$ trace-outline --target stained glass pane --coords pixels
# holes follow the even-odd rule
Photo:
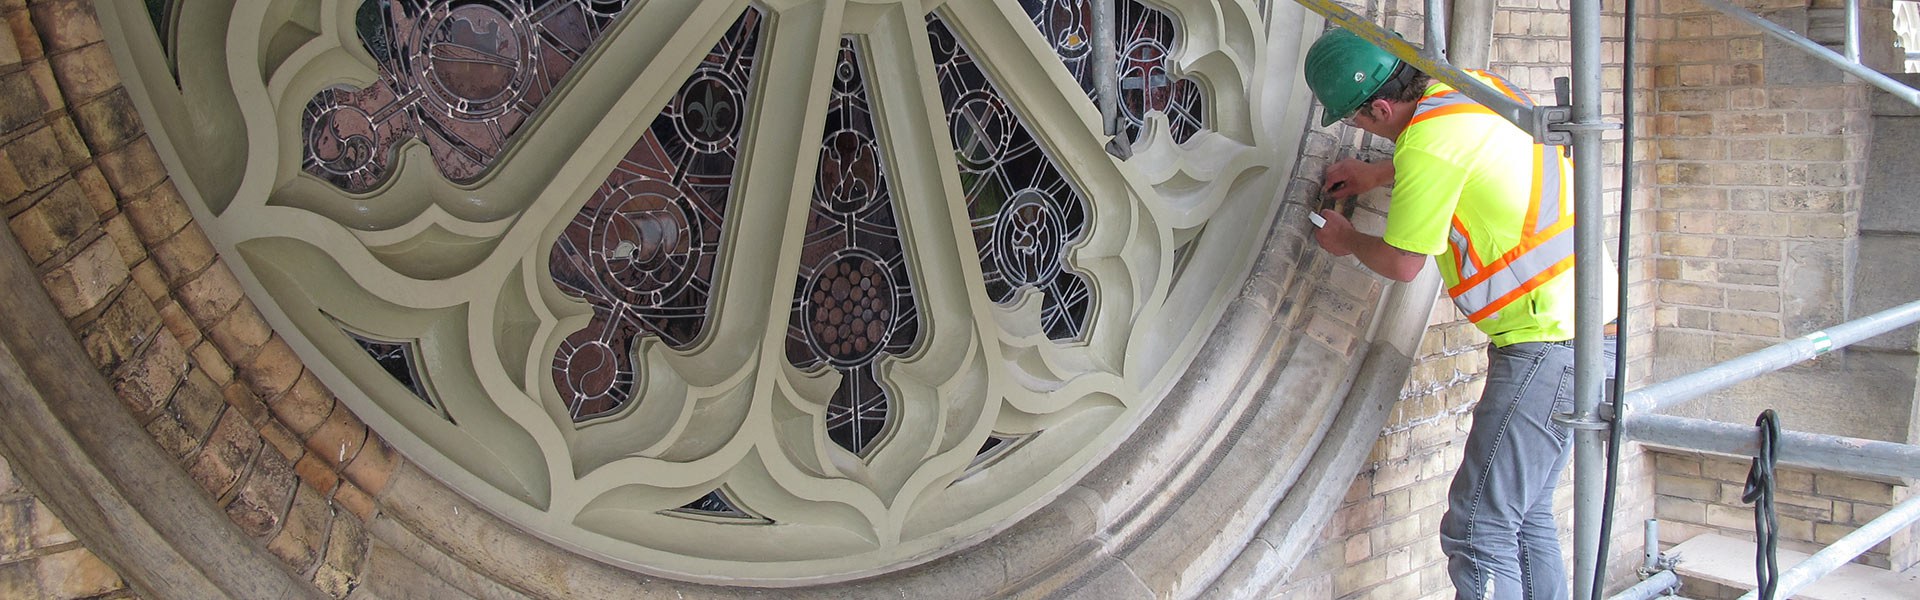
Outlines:
[[[827,423],[829,438],[855,454],[864,454],[886,428],[890,399],[874,373],[875,362],[884,354],[900,355],[909,352],[919,333],[917,308],[881,150],[875,131],[859,53],[851,38],[841,40],[806,232],[787,335],[786,353],[790,362],[804,369],[827,363],[844,375],[828,406]]]
[[[713,283],[713,272],[727,210],[758,47],[761,12],[750,7],[729,29],[561,234],[549,252],[550,271],[557,288],[594,306],[589,326],[568,336],[554,354],[553,380],[574,420],[579,421],[614,412],[630,402],[637,375],[631,352],[638,337],[652,335],[677,348],[693,343],[705,327]]]
[[[372,191],[388,176],[399,145],[417,137],[425,142],[441,175],[458,183],[477,181],[554,89],[629,4],[627,0],[548,0],[540,3],[509,0],[366,0],[356,14],[356,29],[379,66],[379,80],[363,90],[339,85],[322,91],[309,101],[302,118],[304,170],[348,192]]]
[[[772,521],[759,517],[747,512],[741,508],[721,489],[715,489],[702,497],[684,506],[669,512],[674,512],[711,517],[718,517],[737,520],[752,520],[759,524],[771,524]]]
[[[1148,114],[1157,111],[1167,113],[1176,142],[1183,142],[1205,127],[1204,100],[1200,86],[1191,78],[1172,79],[1171,49],[1176,46],[1178,30],[1170,15],[1133,0],[1117,2],[1114,22],[1121,120],[1128,141],[1136,140]],[[1095,95],[1097,76],[1093,69],[1092,6],[1088,0],[1021,0],[1022,7],[1088,95]]]
[[[951,31],[936,14],[927,19],[936,69],[987,290],[994,302],[1012,303],[1022,289],[1037,288],[1043,292],[1042,325],[1050,339],[1079,339],[1089,316],[1090,294],[1086,279],[1066,265],[1066,246],[1084,233],[1087,201],[1060,173],[1059,168]]]
[[[1015,436],[996,434],[990,434],[977,451],[975,456],[970,462],[968,468],[961,478],[969,477],[983,470],[1011,452],[1030,436]]]
[[[440,410],[432,396],[427,392],[423,379],[417,371],[416,352],[413,344],[409,342],[394,342],[375,339],[350,332],[346,333],[379,365],[390,375],[430,407]]]
[[[145,0],[145,7],[162,44],[166,45],[171,38],[171,15],[172,2],[168,0]]]

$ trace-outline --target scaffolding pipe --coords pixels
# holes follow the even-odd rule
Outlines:
[[[1643,543],[1643,562],[1642,569],[1646,572],[1651,572],[1659,568],[1659,559],[1660,555],[1658,538],[1659,524],[1658,519],[1651,518],[1644,520]]]
[[[1878,478],[1920,478],[1920,446],[1866,439],[1784,430],[1775,443],[1775,454],[1780,465]],[[1630,414],[1621,423],[1624,435],[1632,441],[1707,452],[1750,457],[1759,454],[1759,440],[1752,425],[1656,414]]]
[[[1119,134],[1118,119],[1118,87],[1117,44],[1114,23],[1114,0],[1095,0],[1091,3],[1093,8],[1091,37],[1094,44],[1093,61],[1097,105],[1101,115],[1104,135],[1113,136]]]
[[[1637,584],[1611,597],[1610,600],[1646,600],[1669,595],[1678,588],[1680,583],[1677,575],[1672,570],[1664,570],[1656,573]]]
[[[1693,399],[1747,380],[1759,375],[1775,371],[1916,322],[1920,322],[1920,300],[1909,303],[1741,356],[1681,377],[1635,390],[1627,394],[1625,402],[1629,413],[1659,413]]]
[[[1790,598],[1798,591],[1821,577],[1835,570],[1920,518],[1920,495],[1903,501],[1892,509],[1824,548],[1779,575],[1777,581],[1776,598]],[[1760,593],[1756,590],[1741,596],[1739,600],[1757,600]]]
[[[1575,598],[1591,598],[1598,584],[1595,577],[1604,484],[1606,422],[1599,419],[1598,410],[1608,369],[1603,352],[1605,315],[1604,244],[1602,136],[1606,126],[1602,119],[1601,0],[1572,0],[1570,11],[1572,59],[1572,121],[1564,126],[1572,132],[1573,186],[1575,201],[1576,293],[1574,413],[1568,423],[1575,431],[1573,454],[1575,473],[1574,508]]]
[[[1452,0],[1447,28],[1448,40],[1447,56],[1451,63],[1461,68],[1484,69],[1488,67],[1496,0]]]
[[[1821,60],[1825,61],[1910,104],[1920,107],[1920,91],[1838,54],[1829,49],[1760,16],[1730,3],[1726,0],[1701,0],[1706,4],[1757,27],[1781,40],[1793,45]]]
[[[1446,29],[1444,23],[1445,11],[1444,0],[1425,0],[1425,27],[1424,37],[1426,45],[1424,51],[1428,57],[1438,61],[1446,61],[1447,45]]]
[[[1427,74],[1437,81],[1447,84],[1540,140],[1545,140],[1549,134],[1544,120],[1537,118],[1540,114],[1535,108],[1525,105],[1483,82],[1459,70],[1444,60],[1433,58],[1395,33],[1369,21],[1331,0],[1296,0],[1297,3],[1357,35]]]
[[[1861,46],[1860,29],[1861,25],[1860,16],[1859,0],[1847,0],[1845,7],[1846,28],[1845,43],[1845,58],[1850,62],[1856,65],[1860,63],[1860,50]]]

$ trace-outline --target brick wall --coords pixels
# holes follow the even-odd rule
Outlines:
[[[1333,521],[1319,532],[1320,543],[1295,570],[1280,598],[1451,598],[1453,594],[1436,533],[1446,508],[1445,493],[1460,459],[1471,412],[1485,383],[1487,339],[1443,296],[1435,303],[1417,364],[1369,460],[1369,466],[1355,480]],[[1566,0],[1501,0],[1496,11],[1490,66],[1545,104],[1553,100],[1553,77],[1571,75],[1570,26]],[[1651,464],[1636,444],[1624,453],[1608,579],[1610,590],[1630,584],[1640,561],[1641,521],[1652,513]],[[1643,381],[1652,359],[1653,260],[1642,258],[1631,261],[1628,324],[1635,336],[1628,350],[1630,379]],[[1310,132],[1309,154],[1325,146],[1330,153],[1364,144],[1357,154],[1366,159],[1389,157],[1391,143],[1350,131]],[[1605,181],[1608,230],[1617,232],[1621,152],[1618,132],[1607,136]],[[1641,174],[1635,200],[1633,256],[1646,256],[1654,240],[1652,202]],[[1420,44],[1422,2],[1398,2],[1374,14],[1409,39]],[[1604,62],[1619,66],[1622,56],[1620,2],[1607,2],[1603,9]],[[1612,65],[1602,70],[1609,90],[1603,93],[1604,112],[1616,123],[1622,113],[1621,68]],[[1571,467],[1555,495],[1564,548],[1571,548]],[[1362,229],[1378,232],[1385,215],[1362,210],[1355,220]],[[1646,143],[1635,154],[1644,160]]]
[[[16,599],[61,598],[85,598],[112,599],[133,597],[118,575],[107,565],[81,545],[50,510],[30,493],[15,476],[5,459],[0,456],[0,598]]]
[[[1839,71],[1765,38],[1754,28],[1689,0],[1663,0],[1651,22],[1671,35],[1648,45],[1653,100],[1651,132],[1660,215],[1657,249],[1659,347],[1675,367],[1687,370],[1700,366],[1681,359],[1692,356],[1719,361],[1845,320],[1868,135],[1865,87],[1842,79]],[[1805,27],[1808,6],[1805,0],[1764,0],[1746,5],[1778,21]]]
[[[1751,461],[1698,453],[1664,452],[1657,454],[1656,503],[1663,522],[1660,536],[1664,544],[1676,544],[1705,532],[1740,539],[1754,539],[1754,516],[1751,506],[1740,502]],[[1800,469],[1784,468],[1776,469],[1776,506],[1780,548],[1811,554],[1880,515],[1912,493],[1907,486]],[[1913,529],[1909,528],[1872,548],[1854,562],[1885,568],[1903,569],[1914,564]]]
[[[0,215],[36,267],[54,303],[129,410],[240,528],[325,592],[340,598],[352,590],[370,547],[363,525],[376,508],[373,501],[396,466],[397,456],[326,391],[244,297],[237,281],[198,227],[151,145],[115,69],[89,1],[0,1],[0,103]],[[116,589],[118,578],[93,568],[99,562],[59,534],[39,506],[11,484],[0,487],[5,553],[0,555],[0,598],[79,597],[65,591],[66,580],[19,579],[21,573],[68,573],[82,587],[98,583],[98,594]]]
[[[1840,71],[1760,34],[1757,29],[1688,0],[1661,0],[1651,20],[1666,35],[1652,46],[1654,171],[1660,212],[1657,252],[1659,345],[1663,373],[1671,376],[1862,315],[1852,305],[1871,128],[1868,88]],[[1657,515],[1663,520],[1661,543],[1670,546],[1707,531],[1752,540],[1752,507],[1739,501],[1748,461],[1661,450],[1657,456]],[[1826,473],[1782,469],[1778,499],[1782,547],[1809,552],[1835,540],[1912,493],[1908,487]],[[1727,419],[1734,408],[1803,407],[1806,386],[1833,386],[1848,378],[1858,388],[1840,395],[1891,393],[1890,408],[1909,410],[1912,372],[1904,374],[1906,388],[1857,383],[1878,374],[1857,372],[1870,363],[1862,359],[1826,358],[1779,377],[1802,377],[1799,387],[1752,384],[1691,411]],[[1837,49],[1845,30],[1834,25],[1843,4],[1837,0],[1762,0],[1741,3],[1753,11]],[[1887,2],[1863,3],[1863,60],[1871,66],[1898,66],[1890,51]],[[1899,569],[1915,564],[1916,543],[1911,528],[1858,559],[1859,563]],[[1828,424],[1803,413],[1786,427],[1907,441],[1911,433],[1885,433],[1859,423]],[[1859,405],[1860,419],[1880,420],[1881,405]]]

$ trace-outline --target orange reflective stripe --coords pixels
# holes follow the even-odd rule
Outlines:
[[[1490,109],[1477,103],[1461,103],[1434,107],[1426,110],[1420,111],[1409,121],[1409,126],[1437,117],[1458,114],[1475,114],[1498,115]]]
[[[1472,246],[1471,239],[1463,222],[1456,215],[1452,219],[1452,227],[1459,239],[1459,245],[1464,246],[1464,250],[1456,252],[1463,261],[1470,258],[1471,264],[1476,272],[1484,268],[1485,264],[1477,254],[1477,250]],[[1451,241],[1453,236],[1449,236]]]
[[[1545,181],[1545,153],[1540,145],[1535,145],[1532,179],[1533,183],[1528,206],[1523,223],[1522,235],[1531,234],[1536,231],[1541,205],[1542,194]]]
[[[1537,236],[1528,236],[1518,245],[1504,254],[1498,259],[1482,268],[1470,277],[1464,278],[1457,284],[1448,290],[1450,296],[1458,296],[1485,281],[1493,275],[1504,270],[1507,266],[1569,228],[1573,225],[1572,219],[1564,219],[1549,230]]]
[[[1519,298],[1523,297],[1574,266],[1575,262],[1574,257],[1570,256],[1560,261],[1547,270],[1537,275],[1519,287],[1506,293],[1468,316],[1469,321],[1478,322],[1496,313]]]
[[[1474,73],[1486,76],[1486,78],[1491,80],[1494,86],[1510,98],[1528,105],[1532,104],[1531,98],[1517,91],[1510,87],[1504,78],[1488,72],[1480,71],[1473,71]]]
[[[1531,179],[1519,242],[1491,263],[1483,262],[1464,222],[1456,214],[1451,221],[1447,241],[1455,255],[1456,284],[1447,291],[1471,321],[1478,322],[1493,315],[1516,300],[1522,298],[1571,268],[1574,263],[1573,215],[1569,209],[1565,153],[1558,147],[1534,144]],[[1471,114],[1498,115],[1493,110],[1452,89],[1444,89],[1422,97],[1408,126],[1440,117]],[[1475,71],[1471,74],[1523,105],[1533,106],[1531,99],[1518,91],[1505,79],[1489,73]]]

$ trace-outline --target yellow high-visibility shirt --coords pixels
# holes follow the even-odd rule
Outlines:
[[[1499,116],[1483,110],[1454,112],[1413,122],[1397,139],[1393,159],[1395,178],[1384,242],[1407,251],[1436,256],[1448,290],[1461,285],[1461,258],[1449,243],[1449,232],[1456,223],[1464,232],[1473,265],[1495,263],[1521,245],[1526,235],[1528,209],[1533,202],[1534,170],[1538,151],[1531,136]],[[1545,276],[1550,278],[1475,322],[1497,347],[1524,342],[1569,340],[1574,337],[1575,277],[1571,268]],[[1559,188],[1567,205],[1571,206],[1571,174],[1565,161],[1554,160],[1544,168],[1560,168]],[[1612,268],[1606,267],[1605,316],[1610,319],[1617,313]],[[1426,89],[1422,101],[1453,91],[1451,87],[1437,82]],[[1504,81],[1480,74],[1473,74],[1498,89],[1507,87]]]

